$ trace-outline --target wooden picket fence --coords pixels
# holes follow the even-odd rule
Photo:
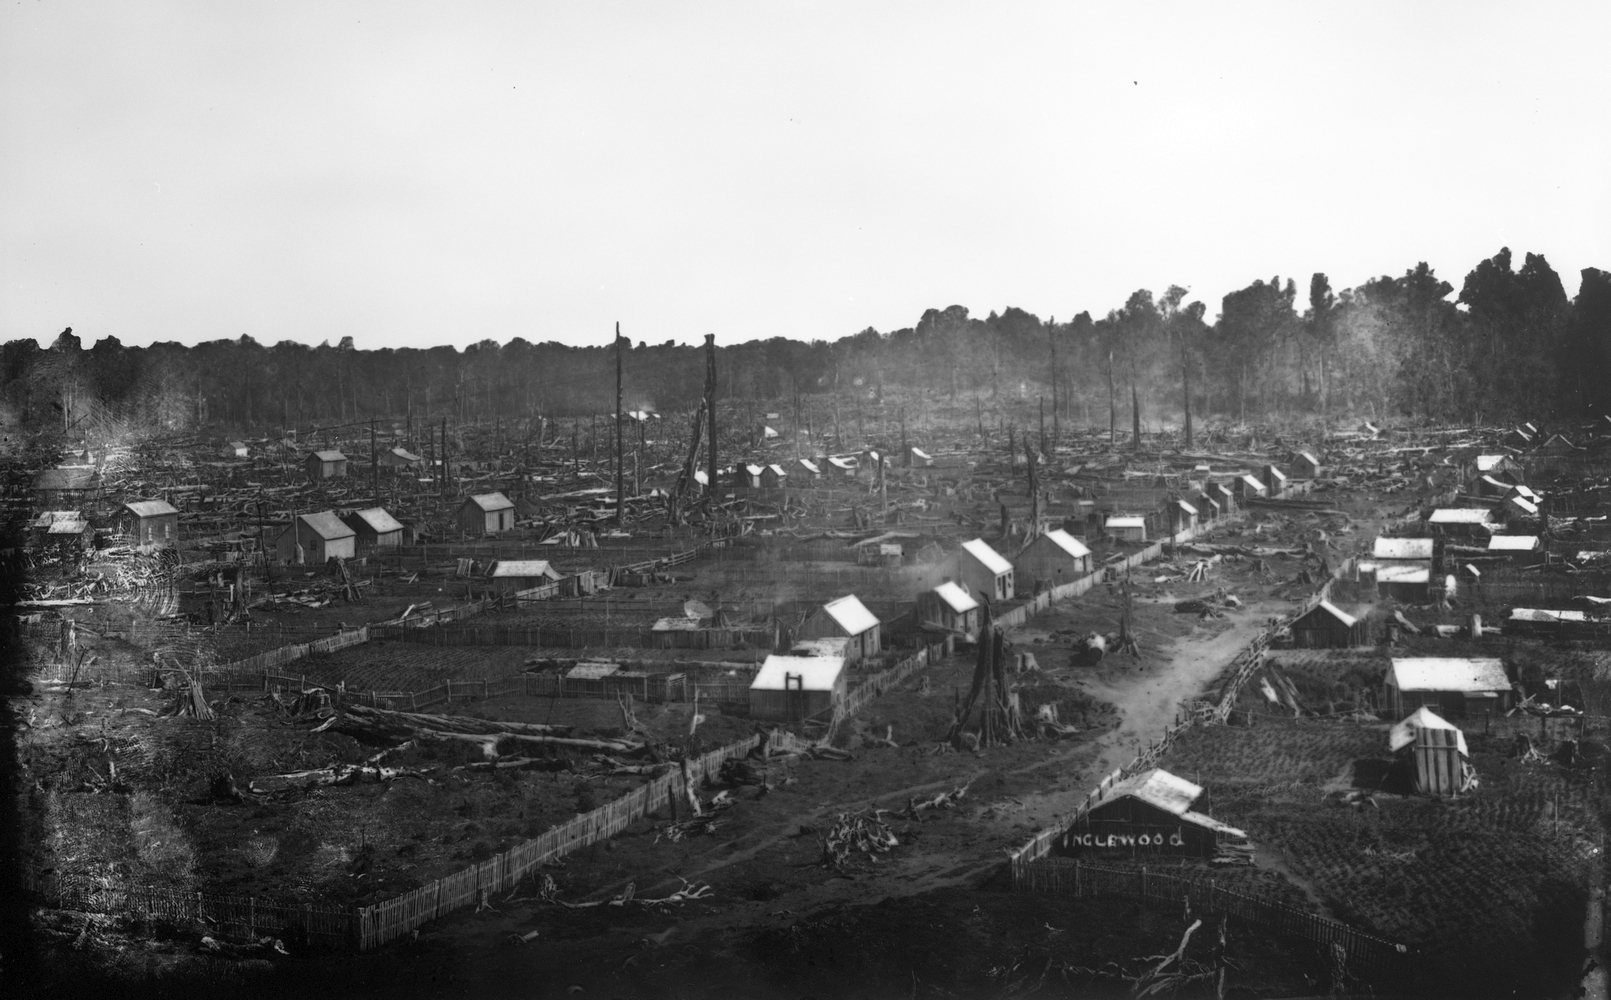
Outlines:
[[[1069,858],[1015,859],[1010,863],[1013,890],[1082,897],[1115,896],[1150,902],[1191,905],[1194,911],[1232,915],[1255,925],[1309,941],[1331,952],[1339,948],[1345,955],[1348,970],[1378,977],[1402,973],[1410,951],[1406,946],[1368,933],[1335,920],[1290,905],[1273,898],[1253,895],[1219,886],[1214,878],[1130,868],[1104,866]]]
[[[601,648],[667,649],[729,649],[772,645],[771,629],[715,628],[657,631],[638,628],[600,629],[546,628],[489,624],[441,628],[415,628],[402,625],[370,625],[373,638],[446,646],[521,646],[572,649]]]

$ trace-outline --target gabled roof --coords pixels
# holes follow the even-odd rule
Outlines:
[[[1321,464],[1318,458],[1312,452],[1306,451],[1298,452],[1298,457],[1312,465],[1317,466]]]
[[[1273,465],[1267,467],[1268,472],[1275,480],[1285,481],[1288,477],[1278,468]]]
[[[328,541],[355,536],[354,530],[343,522],[331,511],[320,512],[300,515],[299,520],[311,529],[324,540]]]
[[[1384,562],[1376,565],[1376,579],[1378,583],[1418,584],[1430,582],[1430,563],[1415,561],[1404,561],[1400,562]]]
[[[474,504],[484,511],[490,512],[514,508],[514,504],[500,492],[495,492],[486,494],[474,495],[468,498],[465,502]]]
[[[1007,559],[998,553],[979,537],[962,543],[962,550],[976,560],[994,575],[1001,575],[1012,571],[1012,565]]]
[[[1538,514],[1538,508],[1537,504],[1530,500],[1519,494],[1514,493],[1505,499],[1505,503],[1513,505],[1525,514],[1534,515]]]
[[[1347,614],[1327,600],[1321,600],[1319,604],[1296,621],[1300,621],[1313,615],[1320,614],[1327,615],[1344,626],[1350,628],[1357,624],[1357,620],[1354,616]]]
[[[423,462],[422,456],[414,454],[399,446],[390,449],[388,453],[393,456],[406,462],[412,463]]]
[[[961,586],[954,582],[948,581],[934,588],[933,592],[955,613],[965,613],[980,607],[979,602],[964,590]]]
[[[1078,559],[1090,556],[1091,552],[1081,541],[1068,534],[1066,530],[1059,528],[1046,532],[1042,537],[1072,557]]]
[[[858,463],[854,458],[846,458],[830,456],[827,459],[828,463],[842,470],[854,470]]]
[[[750,690],[785,690],[786,674],[801,677],[800,685],[803,690],[818,691],[831,691],[844,669],[843,657],[831,656],[798,656],[768,655],[750,686]]]
[[[1429,523],[1442,524],[1481,524],[1488,523],[1491,519],[1492,511],[1487,508],[1478,507],[1476,508],[1441,508],[1433,511],[1429,518]]]
[[[64,519],[52,520],[47,529],[47,534],[58,535],[76,535],[84,533],[90,526],[88,521],[81,518],[75,519]]]
[[[1455,726],[1443,719],[1430,709],[1423,706],[1392,727],[1389,736],[1389,747],[1391,752],[1396,752],[1414,743],[1416,730],[1430,729],[1452,730],[1457,733],[1457,745],[1460,755],[1469,756],[1467,745],[1462,732]]]
[[[1183,512],[1193,515],[1197,515],[1199,513],[1196,507],[1195,507],[1183,499],[1173,501]]]
[[[377,534],[384,534],[402,530],[403,525],[399,522],[384,508],[376,507],[356,511],[349,515],[362,521]]]
[[[752,464],[745,464],[743,467],[747,474],[753,477],[761,474],[763,470],[763,466]]]
[[[1401,691],[1443,691],[1476,692],[1509,690],[1511,686],[1500,658],[1417,657],[1392,659],[1389,674]]]
[[[877,626],[880,622],[862,603],[855,595],[849,595],[824,604],[823,609],[849,636],[859,635]]]
[[[316,458],[322,462],[344,461],[348,459],[340,450],[318,450],[311,453],[310,457]]]
[[[1488,551],[1530,552],[1539,549],[1539,540],[1537,536],[1529,535],[1494,535],[1489,538]]]
[[[246,442],[238,440],[231,440],[226,443],[230,448],[237,449],[246,448],[247,446]]]
[[[1485,473],[1490,472],[1509,462],[1509,456],[1503,455],[1478,455],[1475,459],[1475,466],[1477,471]]]
[[[798,459],[797,464],[809,473],[815,475],[820,475],[820,468],[813,462],[807,459]]]
[[[1238,478],[1247,486],[1262,491],[1266,490],[1266,485],[1250,474],[1243,474]]]
[[[912,446],[909,450],[912,455],[917,458],[926,460],[931,459],[930,455],[916,446]]]
[[[560,575],[547,560],[499,560],[493,563],[489,576],[493,578],[540,578],[559,579]]]
[[[151,500],[147,501],[137,501],[126,503],[124,506],[138,517],[142,518],[178,514],[178,510],[170,504],[162,500]]]
[[[1379,559],[1406,559],[1429,560],[1434,556],[1434,540],[1430,538],[1400,538],[1378,537],[1373,544],[1373,557]]]
[[[1140,516],[1109,516],[1104,523],[1106,528],[1145,528],[1145,518]]]
[[[766,469],[770,471],[775,475],[779,477],[787,477],[787,472],[781,465],[773,463],[766,466]]]
[[[1108,798],[1132,797],[1177,816],[1185,815],[1194,801],[1202,794],[1203,788],[1161,769],[1153,769],[1133,776],[1113,785]]]

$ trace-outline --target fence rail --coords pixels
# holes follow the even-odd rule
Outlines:
[[[1378,975],[1400,972],[1409,948],[1357,929],[1346,924],[1275,900],[1224,888],[1211,877],[1185,876],[1163,872],[1094,865],[1075,859],[1056,858],[1026,859],[1014,858],[1010,865],[1014,891],[1040,892],[1079,897],[1112,896],[1158,902],[1183,903],[1189,900],[1192,908],[1236,916],[1254,924],[1305,939],[1326,949],[1341,948],[1348,955],[1347,967]]]

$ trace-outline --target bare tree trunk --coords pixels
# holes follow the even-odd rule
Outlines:
[[[1113,352],[1109,351],[1107,374],[1110,393],[1110,449],[1116,448],[1116,390],[1113,367]]]

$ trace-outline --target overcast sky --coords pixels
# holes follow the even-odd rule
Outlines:
[[[116,336],[128,344],[251,336],[265,342],[353,338],[359,347],[463,345],[485,338],[606,344],[616,320],[633,340],[827,339],[912,325],[926,308],[962,304],[979,316],[1014,305],[1045,317],[1115,309],[1135,289],[1186,285],[1217,314],[1222,294],[1260,278],[1327,272],[1338,289],[1427,261],[1452,284],[1502,246],[1545,254],[1575,295],[1581,267],[1611,268],[1611,74],[1605,56],[1611,4],[1196,4],[596,3],[388,3],[11,3],[0,16],[0,339]]]

